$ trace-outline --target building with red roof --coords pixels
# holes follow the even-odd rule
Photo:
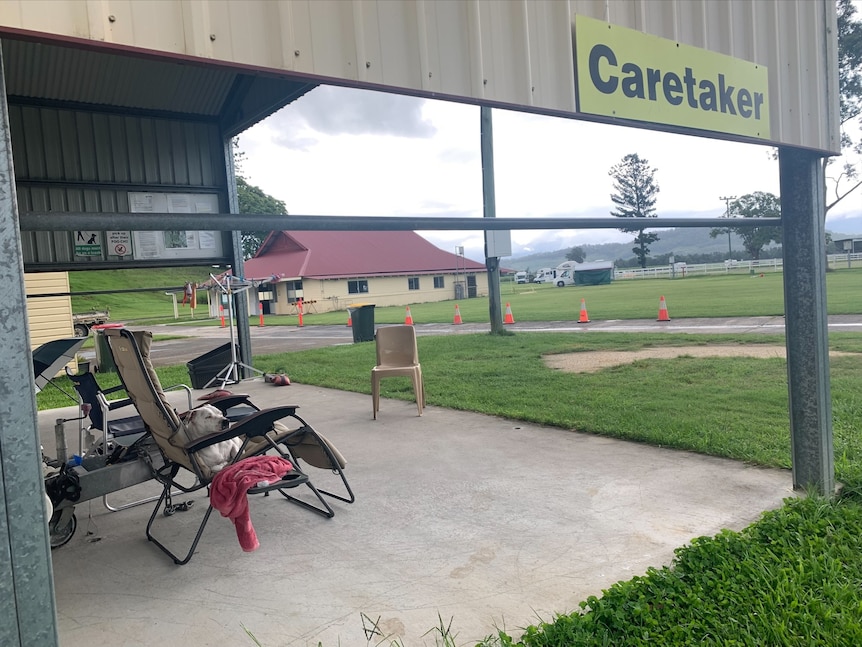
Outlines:
[[[487,296],[488,288],[485,265],[459,255],[442,250],[412,231],[276,231],[269,235],[253,258],[244,263],[244,278],[258,285],[257,296],[250,294],[250,306],[257,308],[262,303],[264,314],[291,314],[296,312],[296,301],[301,298],[308,310],[321,312],[341,310],[354,303],[373,303],[378,306],[407,305],[418,303]]]

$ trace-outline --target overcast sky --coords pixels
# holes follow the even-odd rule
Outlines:
[[[480,144],[480,111],[479,107],[322,85],[241,135],[240,148],[246,155],[241,171],[247,180],[285,203],[290,214],[307,215],[483,216]],[[778,192],[778,166],[769,147],[732,143],[495,109],[492,113],[497,217],[610,216],[612,180],[607,171],[629,153],[637,153],[657,169],[656,180],[659,188],[657,216],[720,216],[726,209],[721,196],[738,196],[755,191]],[[613,230],[536,231],[512,231],[513,254],[559,249],[582,244],[630,240],[632,235]],[[482,231],[419,232],[447,252],[462,244],[468,257],[483,260]],[[862,190],[831,212],[826,226],[841,231],[840,218],[862,211]]]

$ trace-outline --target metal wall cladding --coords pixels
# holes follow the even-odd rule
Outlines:
[[[9,110],[19,209],[28,212],[62,212],[129,213],[128,192],[172,189],[187,191],[196,189],[225,196],[226,176],[223,147],[218,126],[210,123],[11,104]],[[74,261],[71,232],[38,232],[24,231],[21,236],[25,264]]]
[[[834,0],[214,0],[186,1],[108,0],[97,3],[69,0],[4,0],[0,5],[0,26],[131,47],[307,75],[322,80],[461,100],[476,101],[565,116],[575,112],[575,90],[572,56],[572,25],[576,15],[584,15],[768,66],[770,78],[770,118],[774,142],[833,152],[839,151]]]
[[[57,338],[73,336],[71,299],[68,295],[69,289],[69,281],[67,272],[49,272],[24,275],[27,298],[27,308],[31,348],[35,347]],[[66,294],[66,296],[56,296],[38,297],[45,294]]]

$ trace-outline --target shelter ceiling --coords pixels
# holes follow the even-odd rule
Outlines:
[[[82,105],[91,105],[95,108],[124,110],[219,121],[227,136],[237,134],[313,88],[315,84],[223,66],[121,53],[107,50],[40,41],[3,38],[2,45],[7,91],[10,102]]]

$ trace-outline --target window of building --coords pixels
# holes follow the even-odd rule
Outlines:
[[[408,279],[408,290],[419,290],[420,288],[419,277],[412,277]]]
[[[284,284],[288,303],[293,304],[303,297],[302,286],[302,281],[289,281]]]
[[[444,288],[445,286],[444,277],[442,276],[435,276],[433,279],[433,287],[436,288]]]
[[[368,284],[367,280],[349,280],[348,283],[348,294],[359,294],[368,293]]]

